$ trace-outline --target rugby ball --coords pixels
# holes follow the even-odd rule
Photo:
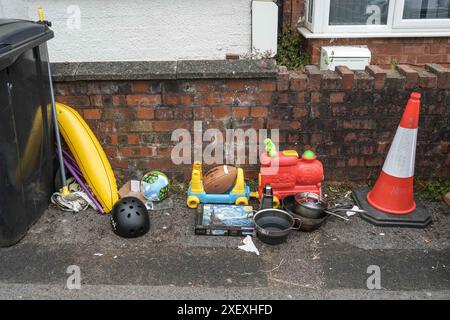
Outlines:
[[[237,175],[237,171],[236,167],[228,165],[218,166],[213,168],[207,172],[204,176],[203,181],[203,185],[206,193],[213,194],[222,194],[226,192],[232,188],[235,182]]]

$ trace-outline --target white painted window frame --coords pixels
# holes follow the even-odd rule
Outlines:
[[[330,0],[315,0],[313,8],[312,23],[308,22],[309,0],[305,2],[305,10],[306,18],[304,23],[304,27],[300,27],[299,30],[306,38],[334,38],[357,37],[415,37],[419,36],[424,37],[431,36],[450,36],[450,19],[402,19],[405,0],[389,0],[389,10],[386,25],[359,25],[337,26],[329,26],[329,20]]]
[[[405,0],[395,0],[395,17],[393,23],[393,29],[414,29],[418,30],[429,29],[441,30],[450,28],[450,19],[403,19],[403,13],[405,4]]]

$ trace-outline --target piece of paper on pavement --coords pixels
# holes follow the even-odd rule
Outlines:
[[[257,255],[259,256],[259,251],[256,247],[252,240],[252,237],[248,235],[248,236],[245,237],[243,241],[244,245],[238,246],[238,248],[247,252],[253,252]]]

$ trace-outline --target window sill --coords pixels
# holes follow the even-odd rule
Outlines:
[[[314,33],[304,27],[298,27],[297,31],[298,30],[302,36],[308,39],[324,39],[335,38],[333,39],[342,38],[386,38],[413,37],[417,38],[428,37],[450,37],[450,31],[436,31],[416,30],[384,32],[376,33],[363,33],[365,32],[357,33],[344,32],[334,33]]]

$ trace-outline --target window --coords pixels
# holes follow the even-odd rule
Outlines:
[[[299,29],[307,38],[322,37],[361,37],[418,36],[418,32],[422,36],[450,36],[450,0],[322,0],[318,1],[306,0],[306,11],[305,28]]]
[[[313,11],[314,0],[310,0],[308,6],[308,11],[307,9],[308,15],[308,19],[306,20],[310,23],[312,23],[312,19]]]
[[[404,0],[396,2],[395,11],[400,13],[394,17],[393,28],[402,29],[433,29],[437,30],[445,28],[450,31],[450,0]]]
[[[388,0],[330,0],[329,17],[329,25],[386,25],[387,21],[389,2]]]

